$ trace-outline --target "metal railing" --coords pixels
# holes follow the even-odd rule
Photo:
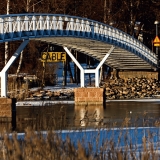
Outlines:
[[[123,48],[135,54],[151,64],[152,65],[157,66],[157,58],[155,54],[148,48],[139,41],[124,32],[105,24],[92,20],[80,17],[66,15],[52,14],[37,14],[33,13],[31,14],[18,14],[4,15],[0,15],[0,42],[19,40],[43,37],[54,36],[60,36],[71,37],[69,36],[87,38],[96,40],[101,41],[112,44],[121,48]]]

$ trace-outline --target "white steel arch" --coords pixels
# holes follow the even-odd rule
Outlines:
[[[118,69],[126,70],[140,69],[138,70],[147,69],[153,70],[157,69],[157,58],[155,54],[148,48],[140,42],[129,35],[117,29],[105,24],[92,20],[80,17],[66,15],[50,14],[38,14],[33,13],[29,14],[20,14],[0,15],[0,43],[10,41],[23,40],[23,48],[29,40],[37,40],[44,41],[62,46],[66,49],[73,49],[84,53],[95,58],[101,62],[99,66],[102,65],[102,62],[113,68]],[[83,73],[93,72],[98,76],[98,68],[97,71],[92,71],[82,70]],[[1,96],[6,96],[6,90],[1,92]],[[3,69],[1,72],[1,78],[5,73]],[[95,85],[98,86],[98,79]],[[83,83],[82,81],[82,86],[84,86]],[[110,49],[113,47],[115,49]]]
[[[68,37],[81,38],[93,40],[107,44],[115,45],[121,52],[130,52],[130,55],[134,55],[138,57],[148,63],[152,68],[157,67],[157,57],[153,52],[140,42],[134,38],[123,32],[119,30],[108,25],[84,18],[65,15],[49,14],[38,14],[32,13],[34,14],[23,14],[1,15],[0,18],[0,42],[12,41],[16,40],[31,39],[43,38],[56,37]],[[116,68],[122,68],[124,67],[118,66]],[[108,65],[113,65],[108,62]],[[55,43],[59,43],[56,40]],[[84,50],[85,53],[85,47]],[[83,52],[83,47],[82,50]]]

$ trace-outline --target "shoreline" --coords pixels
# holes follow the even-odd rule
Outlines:
[[[61,100],[59,101],[45,100],[39,100],[35,101],[17,101],[16,106],[48,106],[54,104],[52,105],[59,104],[74,104],[76,103],[72,100],[69,101],[68,99],[68,101],[64,100],[65,101]],[[158,98],[144,98],[142,99],[125,99],[121,100],[123,99],[119,100],[120,99],[116,100],[106,100],[106,104],[108,102],[121,102],[119,101],[124,102],[159,102],[160,104],[160,99]]]

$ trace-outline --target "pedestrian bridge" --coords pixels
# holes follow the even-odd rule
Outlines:
[[[71,16],[67,15],[49,14],[38,14],[32,13],[30,14],[22,14],[0,15],[0,43],[12,41],[22,40],[22,43],[17,50],[13,55],[1,72],[1,96],[6,96],[6,78],[6,74],[8,69],[13,62],[19,55],[22,50],[23,50],[30,40],[37,40],[62,46],[76,64],[81,70],[81,87],[84,87],[84,73],[95,73],[95,86],[99,87],[99,70],[103,63],[115,69],[128,70],[147,70],[145,69],[153,70],[157,70],[157,58],[155,54],[148,48],[136,39],[129,35],[117,29],[105,24],[92,20],[80,17]],[[88,55],[100,61],[99,66],[94,70],[92,69],[84,70],[72,54],[70,50],[76,50],[80,52]]]

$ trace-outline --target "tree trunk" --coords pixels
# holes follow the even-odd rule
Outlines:
[[[17,73],[16,74],[18,75],[20,71],[22,63],[23,57],[23,50],[20,55],[20,58],[17,70]]]
[[[7,64],[8,58],[8,42],[5,42],[5,64]],[[7,0],[7,14],[9,14],[9,12],[10,0]]]
[[[21,68],[23,57],[23,50],[20,55],[19,64],[18,65],[17,72],[16,75],[17,73],[17,77],[19,73]],[[28,13],[29,8],[29,4],[31,0],[27,0],[27,4],[26,9]]]

